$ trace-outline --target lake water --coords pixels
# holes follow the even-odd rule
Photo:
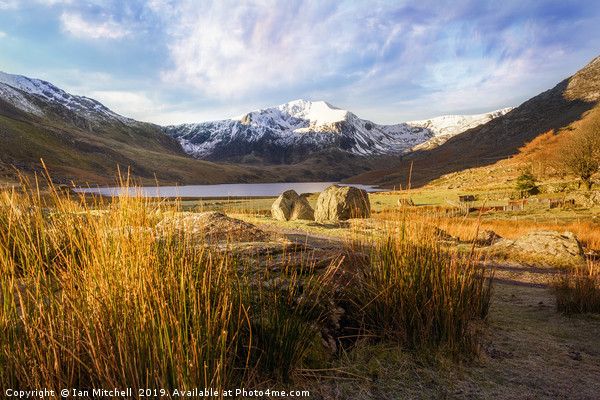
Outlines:
[[[336,182],[293,182],[291,183],[259,183],[204,185],[174,186],[146,187],[129,189],[129,196],[158,197],[202,197],[206,198],[217,197],[275,197],[280,195],[284,191],[292,189],[299,193],[309,193],[320,192]],[[105,188],[83,188],[77,189],[78,192],[99,194],[105,196],[120,196],[124,194],[126,189],[118,187],[109,187]],[[380,190],[371,185],[346,185],[349,186],[354,186],[365,190],[371,192]]]

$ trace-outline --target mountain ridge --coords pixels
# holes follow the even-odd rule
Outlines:
[[[227,164],[215,164],[191,158],[183,150],[178,142],[163,133],[157,125],[137,121],[118,115],[94,99],[69,94],[50,83],[17,75],[2,73],[0,77],[0,139],[2,146],[0,153],[0,182],[18,182],[21,174],[31,177],[35,174],[45,174],[41,158],[56,183],[116,183],[119,172],[125,173],[130,172],[133,178],[152,184],[159,180],[163,183],[219,183],[223,181],[245,181],[261,179],[261,172],[251,168],[243,168]]]
[[[550,131],[557,131],[585,117],[587,112],[596,106],[600,97],[600,55],[571,76],[563,80],[551,88],[529,99],[508,113],[485,124],[471,129],[453,137],[440,146],[430,150],[417,151],[407,156],[397,165],[392,168],[369,171],[349,179],[347,182],[382,185],[388,187],[407,187],[411,175],[411,187],[422,186],[444,175],[471,168],[476,168],[493,164],[499,160],[509,158],[519,153],[519,149],[539,136]]]
[[[197,158],[217,161],[224,160],[243,162],[244,156],[255,154],[270,163],[294,162],[293,158],[282,161],[275,158],[273,152],[286,153],[291,149],[303,155],[320,152],[325,148],[358,156],[396,156],[406,152],[433,139],[428,146],[436,146],[467,128],[483,123],[509,112],[511,107],[483,114],[464,116],[443,116],[424,121],[384,125],[360,118],[350,111],[341,109],[323,101],[311,101],[300,99],[276,106],[252,111],[229,119],[189,124],[170,125],[163,127],[163,131],[178,140],[187,153]],[[452,120],[456,126],[450,126]]]

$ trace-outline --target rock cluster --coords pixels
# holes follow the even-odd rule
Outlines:
[[[371,209],[368,194],[365,190],[354,187],[340,187],[332,185],[320,194],[315,211],[315,220],[320,222],[327,221],[340,221],[355,218],[369,218],[371,214]]]
[[[314,220],[314,212],[312,208],[305,197],[299,196],[295,190],[287,190],[278,197],[272,205],[271,210],[272,217],[277,220],[283,221],[298,220]]]

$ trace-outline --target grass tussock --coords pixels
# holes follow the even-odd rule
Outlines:
[[[436,347],[444,348],[455,354],[473,354],[477,352],[481,335],[481,323],[487,315],[491,299],[493,273],[476,262],[473,254],[460,255],[444,245],[443,232],[427,224],[411,224],[402,219],[394,224],[386,224],[371,244],[370,265],[365,277],[364,285],[355,292],[353,299],[356,310],[362,321],[363,335],[416,349]]]
[[[569,314],[592,312],[595,313],[600,313],[600,263],[588,262],[587,266],[583,268],[575,268],[572,272],[561,274],[553,284],[552,287],[556,300],[557,310]]]
[[[6,387],[59,389],[69,387],[81,389],[127,387],[137,390],[147,388],[170,389],[251,387],[266,380],[285,380],[293,375],[313,340],[321,311],[317,310],[319,292],[318,281],[299,282],[299,274],[284,268],[279,279],[286,287],[261,285],[269,278],[252,270],[248,264],[226,252],[215,252],[177,231],[162,230],[159,237],[154,227],[163,215],[176,212],[178,208],[140,197],[123,197],[107,206],[100,198],[93,209],[54,190],[46,199],[35,187],[24,185],[23,191],[3,190],[0,194],[0,340],[3,344],[0,354],[0,380]],[[301,297],[296,288],[301,286],[305,295]]]

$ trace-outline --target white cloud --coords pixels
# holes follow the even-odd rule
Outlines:
[[[103,38],[114,39],[119,39],[129,34],[130,32],[118,24],[111,20],[100,24],[92,22],[85,21],[81,15],[66,12],[61,15],[61,22],[64,30],[76,36],[97,39]]]
[[[6,36],[6,33],[1,31],[0,32],[0,38],[2,38]]]
[[[0,0],[0,10],[17,9],[18,7],[18,1],[16,0]]]
[[[187,4],[180,10],[181,20],[177,22],[180,28],[170,48],[174,68],[162,75],[166,81],[188,84],[212,96],[227,98],[273,88],[290,87],[307,82],[314,84],[325,77],[344,72],[357,50],[363,47],[365,39],[356,15],[348,15],[334,4],[323,5],[313,2],[295,2],[277,3],[267,0],[241,3],[232,0],[216,2],[212,5],[201,7],[194,4]],[[366,47],[361,51],[376,53]]]
[[[58,4],[72,4],[73,2],[73,0],[35,0],[39,3],[45,5],[52,6]]]
[[[121,115],[139,120],[146,121],[151,120],[156,114],[161,112],[164,107],[154,101],[144,93],[121,91],[109,91],[99,90],[89,92],[88,96],[97,100],[112,110]]]

